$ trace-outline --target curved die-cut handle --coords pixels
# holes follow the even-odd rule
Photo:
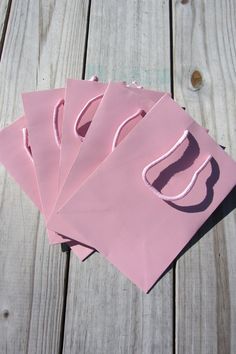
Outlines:
[[[206,166],[213,156],[209,155],[201,165],[195,172],[192,177],[190,182],[187,186],[182,192],[177,195],[172,196],[168,196],[159,192],[148,182],[147,177],[146,175],[150,168],[162,161],[172,154],[183,142],[187,137],[190,131],[186,130],[185,130],[183,134],[177,142],[171,149],[161,156],[147,165],[143,170],[142,173],[142,178],[146,186],[155,194],[161,199],[167,201],[175,201],[184,198],[192,189],[196,181],[198,176],[200,173]]]
[[[22,130],[23,138],[23,145],[28,155],[32,161],[33,163],[33,159],[31,149],[29,143],[28,132],[27,128],[23,128]]]
[[[123,122],[121,124],[118,128],[114,136],[112,144],[112,152],[113,152],[117,144],[118,139],[120,135],[121,131],[123,128],[127,123],[135,118],[140,115],[145,115],[145,111],[143,109],[139,109],[139,110],[129,117]]]
[[[58,116],[59,108],[64,105],[65,102],[64,99],[60,99],[62,100],[59,100],[54,109],[53,114],[53,128],[55,140],[59,148],[60,148],[61,144],[60,133],[59,135],[58,120]]]
[[[81,121],[84,114],[90,105],[95,101],[103,97],[104,95],[105,94],[102,94],[98,95],[89,100],[82,109],[77,117],[77,118],[74,125],[74,132],[76,136],[79,136],[78,131],[78,126],[80,122]]]

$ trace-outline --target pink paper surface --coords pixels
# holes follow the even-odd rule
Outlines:
[[[33,202],[42,213],[42,208],[41,203],[37,181],[34,164],[27,152],[24,145],[23,138],[23,130],[26,126],[26,121],[25,117],[21,117],[13,123],[0,131],[0,161],[5,167],[9,173]],[[87,257],[87,252],[83,253],[84,247],[78,246],[77,242],[73,241],[66,242],[71,248],[72,252],[78,256],[83,259]],[[53,231],[47,229],[48,237],[50,242],[53,243],[55,236]]]
[[[100,96],[104,94],[107,87],[107,84],[92,81],[67,79],[65,94],[65,105],[63,121],[62,136],[60,152],[59,188],[60,191],[72,166],[79,153],[81,145],[98,106],[100,104],[102,97],[92,102],[87,108],[78,129],[77,134],[75,134],[74,127],[77,118],[81,111],[88,103],[92,98]]]
[[[235,185],[236,181],[236,164],[230,157],[207,133],[205,129],[200,126],[168,96],[164,96],[115,150],[86,181],[63,208],[54,215],[48,226],[53,225],[55,230],[87,244],[91,244],[122,272],[146,293],[167,268],[200,227],[204,223]],[[165,156],[180,140],[187,129],[188,136],[174,152],[161,162],[153,167],[147,175],[150,186],[144,183],[143,173],[146,167],[158,158]],[[175,202],[167,202],[156,195],[155,191],[172,196],[177,195],[186,188],[185,196]],[[210,160],[196,177],[195,182],[189,190],[186,189],[198,169],[210,156]]]
[[[53,118],[56,105],[64,98],[64,89],[56,89],[54,90],[50,90],[27,93],[23,94],[23,100],[27,124],[29,135],[29,139],[33,157],[40,194],[41,201],[44,215],[47,219],[50,215],[57,197],[59,188],[59,174],[60,148],[57,143],[56,140]],[[81,260],[85,259],[93,250],[86,248],[82,245],[78,244],[73,246],[73,250]],[[51,243],[58,243],[69,242],[72,241],[68,238],[63,237],[56,233],[52,233],[50,240]],[[59,127],[62,123],[63,112],[60,110],[59,119]]]
[[[86,138],[82,145],[79,153],[70,171],[64,184],[56,204],[55,210],[60,209],[86,179],[103,161],[112,151],[112,143],[116,132],[120,125],[130,116],[142,109],[146,114],[152,107],[165,93],[161,92],[127,87],[122,83],[110,83],[100,104],[96,112],[92,123],[86,136]],[[121,131],[117,144],[129,133],[142,118],[142,114],[138,114],[135,118],[130,121]]]

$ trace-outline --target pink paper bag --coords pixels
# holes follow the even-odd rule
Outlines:
[[[62,134],[60,150],[60,159],[59,182],[59,190],[61,189],[70,170],[80,150],[80,146],[83,141],[94,115],[108,85],[94,81],[76,80],[69,79],[66,84],[64,114],[62,128]]]
[[[116,149],[86,181],[72,198],[54,217],[53,226],[57,225],[56,231],[66,234],[70,234],[73,238],[82,240],[87,244],[91,244],[122,272],[143,290],[147,292],[167,268],[200,227],[207,219],[236,184],[236,164],[229,156],[207,133],[205,129],[200,126],[180,107],[169,96],[164,96]]]
[[[0,161],[5,167],[9,173],[38,208],[42,212],[41,202],[38,188],[33,159],[32,160],[31,150],[29,145],[25,117],[21,117],[13,123],[0,131]],[[86,258],[86,253],[83,254],[84,247],[79,246],[73,241],[66,242],[71,248],[72,252],[81,258]],[[51,243],[53,243],[55,236],[53,231],[47,229],[48,236]]]
[[[50,90],[27,93],[23,94],[23,100],[29,135],[30,144],[33,157],[43,210],[46,220],[50,215],[57,197],[59,186],[59,172],[60,150],[60,138],[61,134],[60,129],[62,123],[64,99],[64,89],[56,89],[54,90]],[[73,246],[77,255],[81,260],[85,259],[93,250],[86,248],[83,245]],[[71,240],[54,233],[52,238],[49,240],[53,243],[63,243]]]
[[[59,183],[58,192],[59,194],[72,165],[80,150],[80,148],[97,108],[102,98],[107,87],[107,84],[100,83],[93,79],[88,80],[75,80],[71,79],[67,80],[65,95],[65,100],[60,147],[59,178],[58,185]],[[84,259],[94,252],[90,247],[86,248],[85,244],[81,250],[85,255],[80,259]],[[70,243],[74,241],[70,241]]]
[[[84,141],[81,147],[77,158],[74,163],[64,184],[56,204],[55,210],[59,209],[73,194],[86,179],[101,163],[133,128],[139,121],[164,94],[163,92],[140,89],[133,87],[128,87],[123,83],[110,83],[100,104],[96,112],[92,123]],[[71,114],[73,113],[73,109],[71,109]],[[122,125],[119,130],[120,125]]]

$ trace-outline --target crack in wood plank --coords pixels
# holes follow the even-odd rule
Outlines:
[[[12,0],[7,0],[9,1],[3,0],[5,1],[1,1],[0,6],[0,62],[1,60],[2,54],[4,45],[7,28],[8,25],[11,8]]]

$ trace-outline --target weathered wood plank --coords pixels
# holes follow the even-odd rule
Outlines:
[[[66,255],[61,253],[60,246],[53,246],[49,247],[43,221],[36,209],[1,167],[0,180],[1,205],[0,214],[0,321],[0,353],[58,353],[60,345],[61,320],[62,316],[64,295],[64,279],[66,268]],[[64,85],[65,77],[70,76],[81,76],[88,6],[88,0],[62,1],[46,0],[40,1],[30,0],[26,1],[16,0],[12,3],[11,11],[0,68],[0,106],[1,128],[9,123],[22,112],[20,92]]]
[[[149,295],[144,294],[134,286],[99,254],[95,254],[82,265],[72,254],[71,256],[64,343],[64,353],[94,353],[99,354],[122,353],[172,353],[173,320],[172,316],[173,308],[173,294],[172,290],[173,278],[172,270],[162,279]],[[96,73],[103,80],[111,79],[132,81],[136,80],[146,87],[152,87],[170,91],[170,84],[169,1],[151,1],[123,0],[118,2],[114,0],[93,0],[91,8],[86,74],[87,78]]]
[[[175,98],[182,105],[186,106],[188,111],[200,122],[210,129],[210,134],[216,138],[219,143],[225,146],[227,151],[236,159],[236,141],[235,137],[236,127],[236,109],[235,105],[236,79],[235,70],[236,66],[235,45],[236,28],[235,21],[236,4],[234,0],[218,1],[183,1],[177,0],[173,2],[174,18],[174,80]],[[191,354],[236,353],[236,301],[235,297],[236,287],[236,254],[235,250],[236,242],[236,215],[235,211],[210,231],[183,256],[177,263],[176,303],[177,323],[176,329],[177,341],[176,352],[180,354],[187,353]],[[220,210],[222,214],[234,204],[232,199]],[[200,75],[196,73],[191,81],[193,71],[199,71]]]
[[[7,11],[9,0],[2,0],[0,3],[0,42],[2,37],[4,25],[6,17]]]

